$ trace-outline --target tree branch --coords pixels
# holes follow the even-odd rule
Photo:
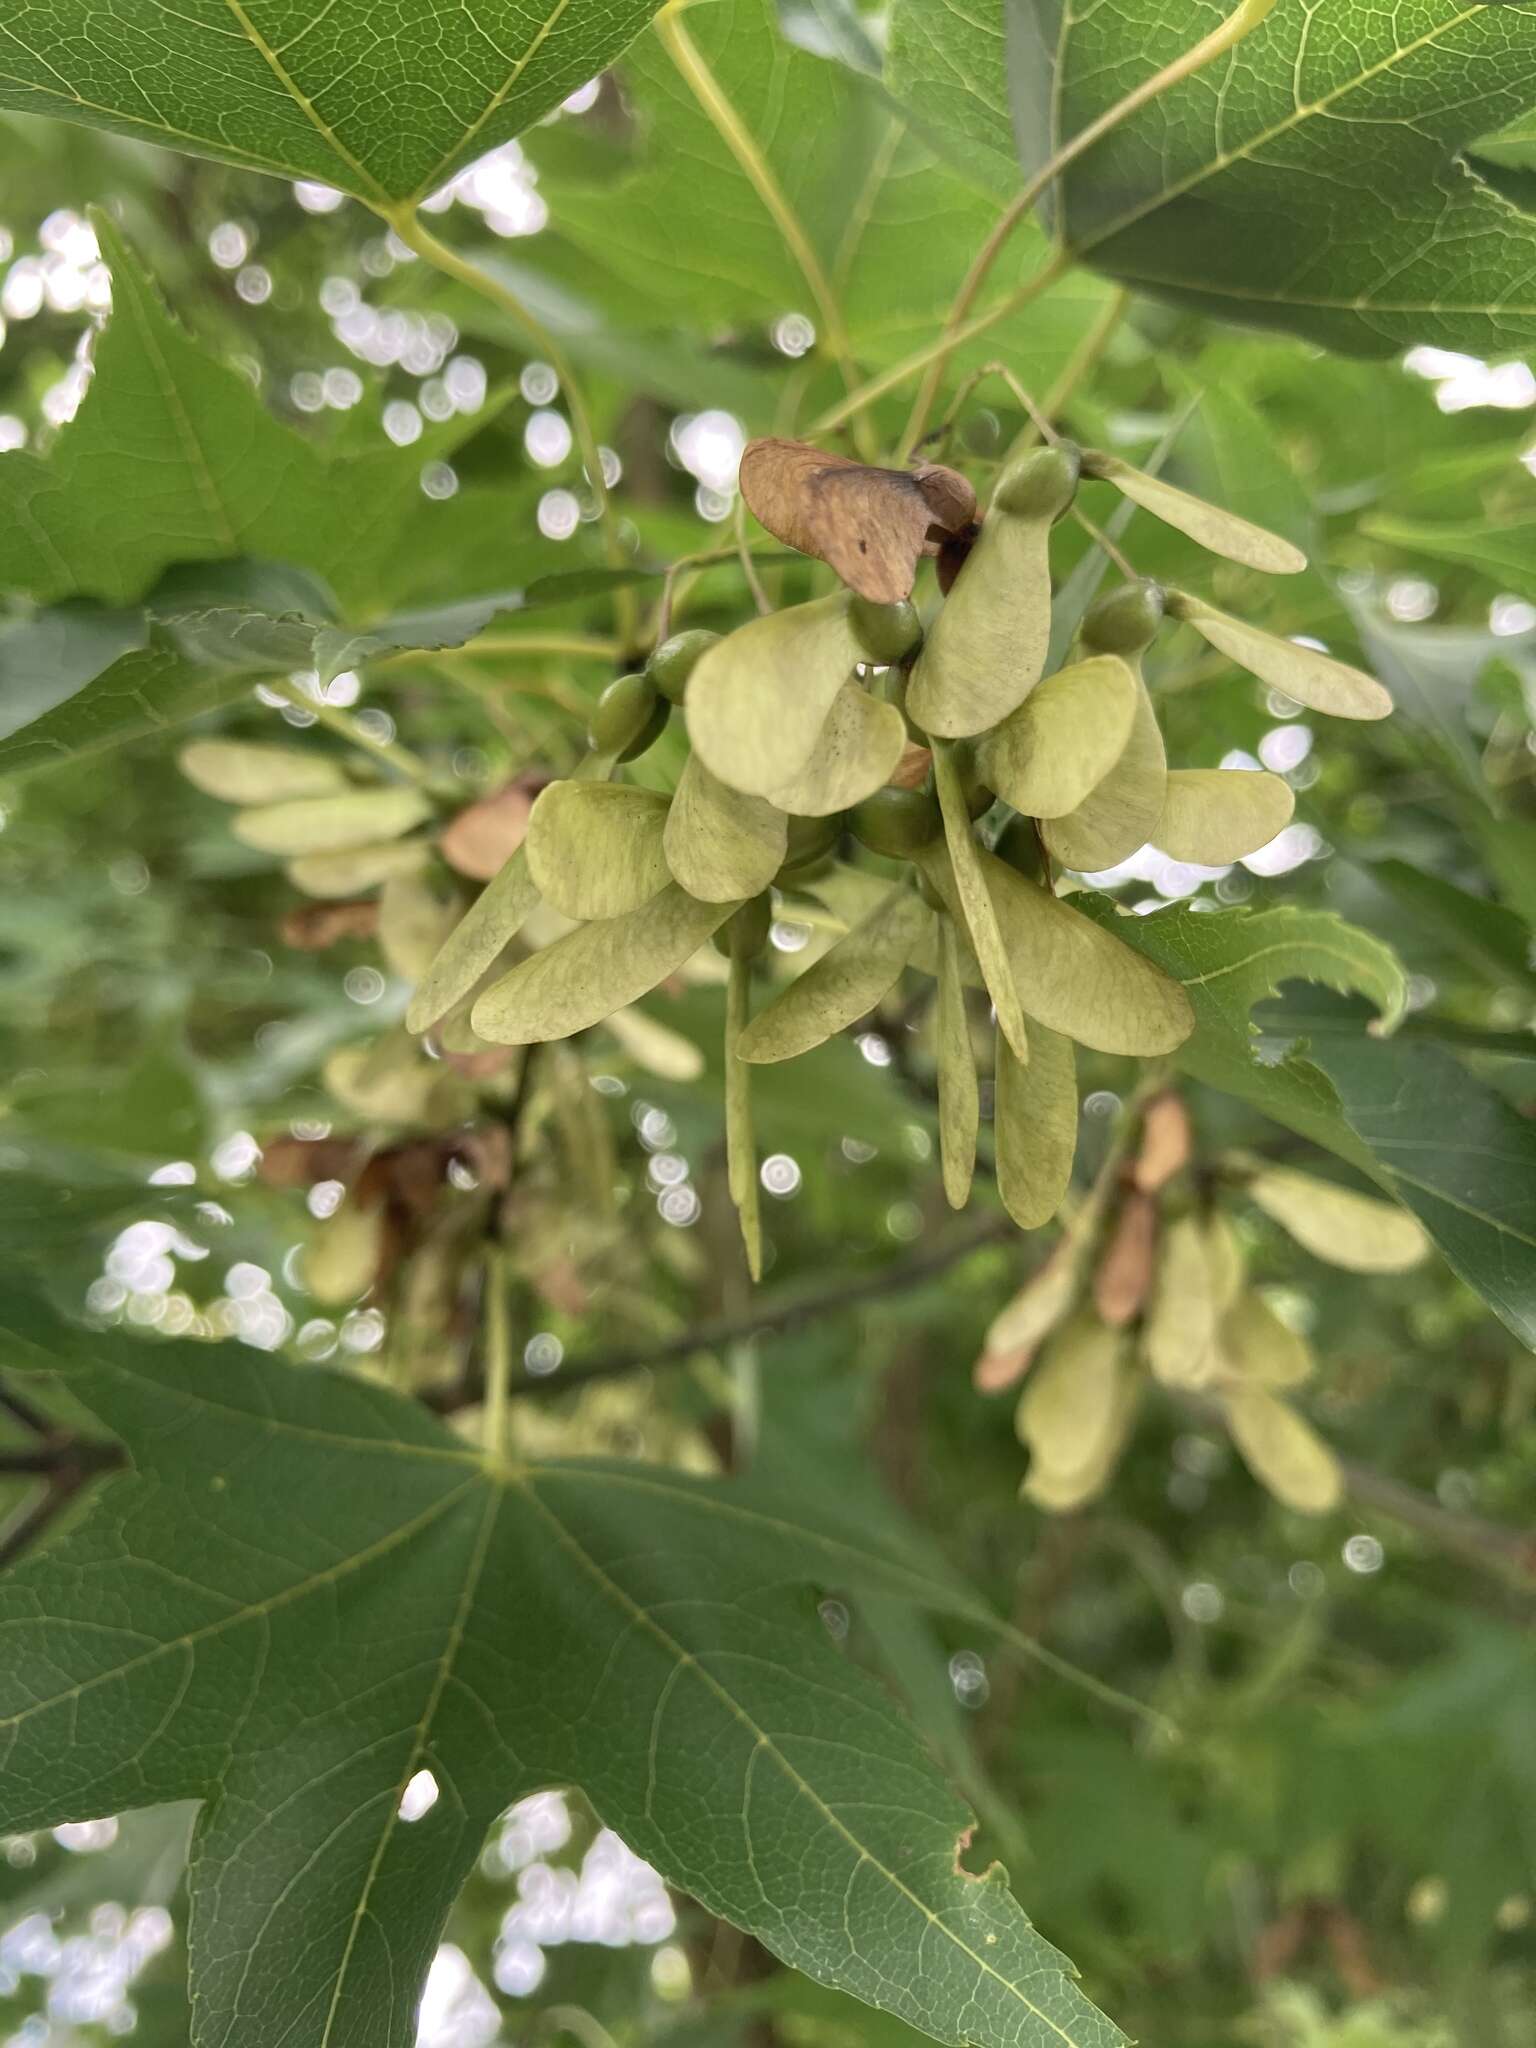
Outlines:
[[[96,1475],[121,1467],[127,1460],[119,1446],[87,1440],[68,1435],[57,1435],[26,1449],[0,1451],[0,1480],[8,1476],[24,1477],[45,1476],[48,1483],[40,1495],[28,1501],[0,1527],[0,1570],[12,1563],[40,1537],[80,1490]],[[14,1412],[13,1399],[7,1394],[0,1401]]]
[[[516,1383],[516,1393],[556,1394],[574,1386],[684,1362],[698,1351],[724,1348],[734,1343],[764,1335],[785,1333],[826,1315],[837,1314],[867,1302],[908,1291],[945,1272],[977,1252],[1018,1234],[1010,1218],[995,1214],[947,1234],[939,1243],[909,1259],[894,1261],[857,1280],[777,1301],[769,1300],[742,1317],[718,1319],[694,1326],[652,1347],[577,1357],[555,1375]],[[438,1412],[450,1412],[479,1398],[482,1388],[476,1383],[429,1391],[422,1398]]]
[[[1355,1460],[1341,1461],[1349,1496],[1357,1505],[1375,1509],[1421,1535],[1440,1548],[1493,1575],[1526,1588],[1536,1587],[1536,1529],[1513,1528],[1447,1509],[1430,1496]]]

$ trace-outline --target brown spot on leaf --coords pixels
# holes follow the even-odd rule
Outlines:
[[[800,442],[772,437],[751,441],[741,459],[740,488],[748,506],[767,531],[791,547],[825,561],[849,588],[874,603],[895,603],[910,596],[919,558],[939,552],[947,537],[971,524],[976,510],[975,490],[961,474],[939,465],[925,465],[909,472],[866,465]]]

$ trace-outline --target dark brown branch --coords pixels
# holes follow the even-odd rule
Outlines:
[[[770,1298],[749,1314],[699,1324],[651,1347],[575,1358],[555,1375],[519,1383],[518,1393],[554,1394],[572,1386],[681,1363],[700,1351],[724,1349],[733,1343],[769,1334],[782,1334],[825,1316],[839,1314],[867,1302],[909,1290],[946,1271],[975,1252],[1018,1234],[1007,1216],[991,1215],[968,1227],[955,1230],[927,1250],[908,1259],[891,1262],[857,1280],[775,1301]],[[424,1395],[428,1405],[446,1413],[479,1397],[479,1389],[454,1387]]]
[[[12,1563],[38,1539],[92,1477],[119,1467],[126,1461],[118,1446],[61,1435],[46,1443],[23,1450],[0,1453],[0,1476],[46,1476],[46,1489],[24,1504],[0,1529],[0,1570]]]
[[[0,1383],[0,1410],[10,1415],[15,1422],[37,1436],[47,1438],[55,1434],[56,1426],[52,1420],[7,1385]]]

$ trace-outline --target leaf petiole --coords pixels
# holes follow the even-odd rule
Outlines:
[[[602,455],[583,390],[564,347],[512,291],[438,239],[423,224],[413,205],[394,209],[378,209],[399,240],[425,261],[509,314],[555,371],[564,395],[581,461],[597,506],[608,561],[613,568],[629,567],[629,560],[603,470]],[[612,591],[618,636],[627,650],[636,647],[637,612],[633,592],[622,584]]]
[[[902,458],[922,438],[942,381],[947,358],[964,338],[964,323],[997,258],[1013,232],[1066,169],[1130,116],[1234,47],[1268,16],[1277,0],[1242,0],[1232,14],[1206,37],[1144,81],[1058,147],[1030,179],[1000,217],[973,262],[954,299],[937,352],[932,358],[901,443]]]

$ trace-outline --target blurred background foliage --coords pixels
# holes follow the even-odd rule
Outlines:
[[[591,1034],[522,1101],[506,1076],[486,1092],[492,1118],[517,1107],[584,1172],[530,1169],[515,1190],[526,1442],[710,1463],[751,1459],[784,1488],[910,1519],[1027,1634],[1170,1717],[1177,1735],[1146,1729],[1040,1671],[877,1603],[826,1622],[903,1695],[983,1817],[973,1862],[1001,1855],[1035,1918],[1133,2038],[1194,2048],[1531,2048],[1536,2034],[1536,1537],[1536,1366],[1439,1260],[1388,1281],[1328,1269],[1238,1201],[1232,1211],[1254,1268],[1320,1356],[1313,1417],[1364,1477],[1341,1512],[1313,1521],[1269,1501],[1203,1417],[1158,1404],[1101,1503],[1058,1522],[1022,1504],[1010,1400],[978,1395],[969,1376],[988,1324],[1040,1252],[995,1230],[949,1261],[936,1164],[928,1047],[904,1026],[758,1072],[771,1256],[763,1312],[810,1294],[817,1313],[582,1388],[569,1379],[699,1324],[753,1318],[722,1184],[718,981],[706,974],[647,1001],[654,1040]],[[1070,401],[1077,434],[1143,454],[1182,418],[1168,474],[1308,546],[1319,568],[1268,600],[1270,627],[1363,646],[1400,702],[1383,728],[1312,722],[1182,634],[1162,644],[1152,676],[1173,755],[1193,767],[1250,755],[1290,777],[1299,811],[1282,844],[1217,876],[1150,860],[1118,881],[1123,900],[1325,904],[1387,939],[1412,973],[1410,1033],[1448,1044],[1523,1115],[1534,1105],[1536,524],[1530,367],[1422,351],[1383,366],[1130,303]],[[305,1290],[306,1198],[259,1172],[275,1141],[377,1131],[322,1082],[324,1060],[400,1017],[408,990],[367,939],[296,951],[281,934],[299,899],[277,863],[242,848],[157,737],[0,790],[0,1156],[72,1205],[47,1252],[51,1288],[107,1321],[237,1337],[303,1360],[379,1371],[394,1337],[379,1300],[327,1307]],[[56,124],[0,123],[0,447],[47,449],[83,395],[103,284],[85,208],[110,205],[188,331],[250,373],[273,412],[335,450],[421,443],[421,503],[378,608],[512,589],[599,558],[556,379],[488,307],[424,268],[351,201]],[[561,335],[585,378],[635,546],[656,564],[733,541],[735,460],[747,434],[792,428],[837,394],[800,281],[657,49],[644,42],[616,73],[459,179],[439,228],[516,286]],[[424,2048],[516,2041],[805,2048],[894,2043],[904,2028],[809,1985],[660,1885],[573,1803],[552,1795],[510,1815],[453,1917],[421,2020]],[[154,1811],[3,1844],[0,2027],[9,2048],[185,2040],[182,1863],[187,1815]],[[476,792],[570,768],[611,656],[392,660],[352,680],[354,713]],[[993,208],[910,139],[843,281],[852,352],[873,371],[930,335]],[[822,47],[836,10],[789,10],[788,33],[742,7],[713,61],[744,109],[791,82],[774,151],[834,215],[881,108]],[[983,345],[1043,394],[1106,309],[1109,287],[1079,278]],[[1201,1160],[1235,1147],[1306,1165],[1310,1149],[1232,1098],[1188,1089]],[[956,417],[950,455],[981,477],[1026,421],[997,379],[977,383]],[[1130,1063],[1087,1058],[1082,1174],[1092,1176],[1130,1083]],[[747,602],[734,561],[677,584],[687,622],[728,627]],[[253,696],[204,725],[230,737],[284,737],[314,714]],[[1189,544],[1143,519],[1125,542],[1143,575],[1191,575]],[[472,1303],[457,1303],[423,1383],[452,1385],[472,1341]],[[603,596],[554,613],[551,633],[607,634]],[[1328,1006],[1304,991],[1273,1028],[1328,1030]],[[776,599],[819,589],[804,565],[765,570]],[[1255,602],[1253,577],[1220,569],[1215,596]],[[659,784],[682,759],[675,735],[641,765]]]

